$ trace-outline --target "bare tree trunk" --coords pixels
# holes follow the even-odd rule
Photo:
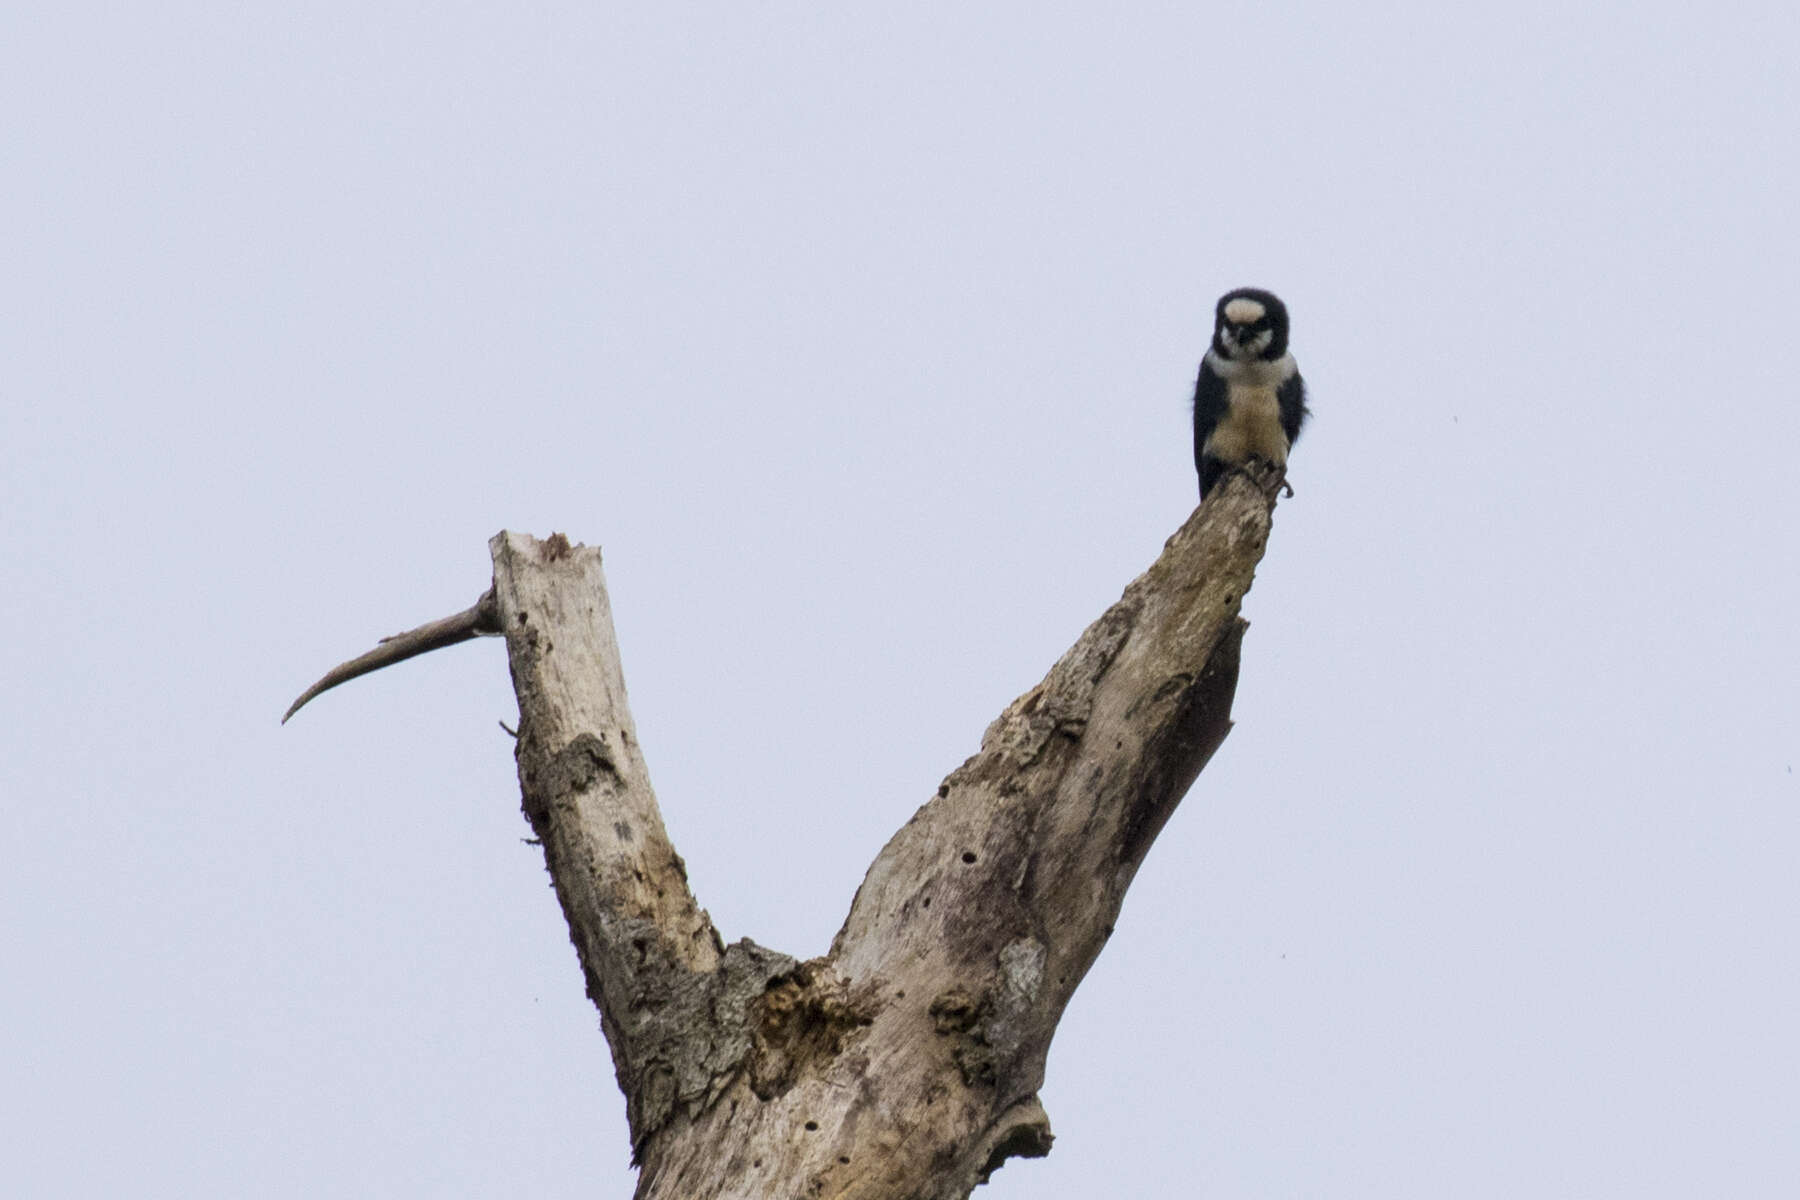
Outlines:
[[[1273,482],[1236,475],[1222,484],[1168,542],[1161,556],[1034,686],[990,724],[978,753],[956,769],[874,860],[827,955],[804,963],[744,940],[726,947],[688,888],[684,865],[667,838],[636,740],[597,550],[508,532],[494,537],[492,610],[462,619],[458,631],[496,621],[505,636],[522,718],[516,751],[525,813],[540,839],[626,1098],[641,1200],[800,1197],[960,1200],[1010,1156],[1047,1154],[1052,1134],[1036,1093],[1062,1010],[1110,934],[1129,882],[1174,808],[1228,732],[1244,624],[1237,614],[1271,529]]]

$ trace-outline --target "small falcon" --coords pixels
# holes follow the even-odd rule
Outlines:
[[[1274,467],[1285,485],[1287,455],[1307,416],[1304,383],[1288,347],[1289,321],[1285,305],[1267,290],[1242,288],[1227,293],[1217,302],[1213,340],[1201,363],[1194,398],[1194,452],[1202,499],[1226,473],[1257,459]]]

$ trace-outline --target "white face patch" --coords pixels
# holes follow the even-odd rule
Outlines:
[[[1237,298],[1227,303],[1223,311],[1224,318],[1235,324],[1249,324],[1261,320],[1266,314],[1265,306],[1256,300],[1245,298]]]
[[[1254,359],[1260,356],[1273,341],[1273,332],[1268,330],[1261,331],[1240,339],[1240,331],[1228,326],[1220,332],[1220,339],[1228,355],[1234,359]]]

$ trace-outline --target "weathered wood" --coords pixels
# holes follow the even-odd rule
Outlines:
[[[353,676],[480,632],[503,632],[521,715],[516,751],[524,811],[542,847],[626,1099],[640,1200],[806,1197],[870,1200],[961,1200],[1009,1157],[1047,1153],[1051,1126],[1037,1096],[1051,1039],[1065,1006],[1112,931],[1127,886],[1178,802],[1228,733],[1245,623],[1237,615],[1267,541],[1279,475],[1229,475],[1169,541],[1160,557],[1034,686],[989,725],[978,753],[956,769],[874,860],[827,955],[804,963],[744,940],[726,947],[688,887],[685,868],[667,837],[635,735],[598,550],[506,532],[490,540],[494,587],[473,609],[402,636],[332,671],[294,706]]]
[[[586,978],[588,994],[599,1009],[627,1109],[635,1152],[680,1109],[703,1107],[717,1096],[751,1047],[748,1007],[772,976],[792,967],[792,960],[743,941],[728,950],[688,889],[685,866],[668,839],[642,757],[629,708],[598,548],[575,547],[559,534],[541,542],[526,535],[502,532],[490,541],[498,612],[521,714],[515,749],[525,814],[540,842]]]
[[[745,941],[726,948],[688,889],[684,869],[665,835],[633,730],[597,550],[505,533],[494,538],[495,589],[521,709],[518,761],[526,813],[539,836],[625,1091],[642,1200],[807,1196],[959,1200],[1010,1156],[1047,1153],[1052,1135],[1036,1094],[1057,1020],[1111,932],[1128,884],[1175,806],[1228,732],[1244,624],[1237,614],[1269,535],[1274,480],[1230,477],[1166,544],[1163,554],[1080,638],[1041,683],[1016,700],[986,731],[980,751],[957,769],[876,857],[827,956],[803,964]]]
[[[493,592],[491,588],[469,608],[452,616],[434,621],[409,631],[383,638],[374,649],[334,668],[299,696],[280,719],[283,725],[303,706],[324,692],[358,677],[422,654],[481,636],[499,633]]]

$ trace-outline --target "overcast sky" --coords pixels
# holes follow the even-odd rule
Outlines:
[[[504,527],[603,545],[635,715],[671,833],[724,937],[821,954],[880,845],[1158,550],[1195,503],[1186,403],[1218,293],[1250,283],[1284,296],[1314,409],[1254,592],[1234,732],[1155,847],[1053,1047],[1043,1098],[1058,1138],[1048,1160],[1008,1164],[986,1197],[1790,1197],[1800,1193],[1800,681],[1795,291],[1800,272],[1800,20],[1791,4],[913,5],[821,12],[821,5],[26,4],[0,12],[0,501],[11,543],[0,571],[0,854],[0,1176],[18,1197],[627,1197],[623,1099],[516,792],[503,646],[465,645],[355,683],[276,725],[300,688],[380,636],[465,607],[489,582],[486,538]]]

